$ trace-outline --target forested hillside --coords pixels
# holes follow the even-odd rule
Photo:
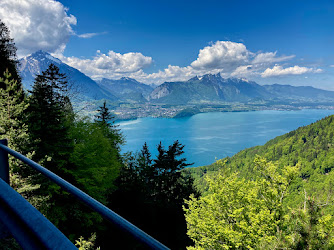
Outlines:
[[[191,197],[187,202],[188,206],[185,209],[188,228],[188,234],[195,243],[195,249],[207,248],[222,249],[226,247],[238,248],[283,249],[332,249],[334,245],[333,237],[334,215],[333,203],[334,163],[334,116],[329,116],[319,121],[276,138],[263,145],[244,150],[233,156],[222,159],[209,166],[185,169],[195,178],[195,184],[202,193],[199,199]]]
[[[195,168],[189,168],[186,170],[192,173],[199,188],[204,192],[205,188],[204,174],[215,174],[219,169],[224,168],[231,172],[238,171],[241,176],[248,178],[254,177],[254,159],[258,155],[277,164],[280,169],[284,166],[291,166],[300,165],[299,174],[290,189],[290,197],[286,204],[293,205],[299,204],[303,198],[304,189],[308,194],[324,201],[331,195],[334,178],[334,172],[330,170],[334,169],[334,116],[329,116],[319,121],[304,127],[301,127],[295,130],[271,140],[264,145],[254,147],[244,150],[233,156],[222,159],[211,165]]]

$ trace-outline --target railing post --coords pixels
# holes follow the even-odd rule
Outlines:
[[[0,178],[4,180],[6,183],[10,184],[9,179],[9,168],[8,157],[8,153],[3,150],[0,149]],[[8,145],[7,139],[2,139],[1,141],[0,139],[0,143],[6,146]]]

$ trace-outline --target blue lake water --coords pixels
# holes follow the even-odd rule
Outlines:
[[[298,128],[312,123],[329,115],[334,114],[334,110],[301,110],[297,111],[263,111],[241,112],[227,112],[223,113],[219,112],[198,114],[191,117],[170,119],[166,118],[141,118],[134,120],[118,122],[119,127],[125,136],[127,144],[122,147],[122,152],[140,150],[146,141],[153,156],[157,154],[156,146],[161,141],[166,148],[176,140],[179,140],[184,146],[185,156],[189,162],[194,162],[194,166],[201,166],[210,164],[214,162],[216,158],[218,159],[233,155],[246,148],[258,145],[263,145],[269,140]]]

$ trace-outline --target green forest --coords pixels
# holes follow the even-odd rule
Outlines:
[[[171,145],[157,145],[158,155],[152,156],[146,143],[136,152],[121,153],[121,146],[126,142],[120,130],[115,126],[113,114],[109,111],[107,102],[103,101],[93,118],[81,116],[74,112],[72,104],[73,93],[69,79],[53,64],[35,78],[31,92],[24,91],[18,71],[18,63],[15,44],[6,25],[0,21],[0,139],[7,139],[9,147],[23,154],[70,182],[167,246],[173,249],[334,249],[333,174],[331,170],[334,166],[334,120],[332,116],[274,139],[263,145],[244,150],[234,156],[219,160],[210,166],[191,168],[184,156],[184,145],[177,140]],[[146,249],[143,245],[104,220],[55,184],[17,160],[10,158],[10,185],[41,212],[69,238],[80,249]],[[11,237],[0,240],[0,249],[21,249]]]
[[[253,243],[252,248],[325,249],[333,249],[333,217],[334,213],[333,204],[333,187],[334,175],[331,170],[334,166],[334,116],[329,116],[319,121],[268,141],[265,145],[253,147],[242,151],[233,156],[222,159],[211,165],[197,168],[189,168],[184,171],[193,176],[195,185],[202,194],[200,199],[191,199],[189,204],[194,208],[199,209],[197,213],[214,213],[214,210],[207,211],[207,209],[227,209],[235,202],[239,205],[246,202],[252,210],[259,200],[254,200],[262,196],[262,202],[268,202],[267,196],[268,186],[276,189],[269,199],[275,198],[278,203],[275,209],[279,209],[279,217],[275,219],[277,223],[283,223],[269,235],[275,238],[269,240],[261,236],[264,245],[257,246],[259,241],[256,237],[251,239]],[[188,226],[191,230],[192,238],[197,240],[198,232],[194,233],[192,216],[196,216],[190,210],[186,210]],[[218,219],[225,220],[224,216],[234,220],[234,213],[242,207],[236,207]],[[220,232],[217,236],[230,239],[237,236]],[[243,212],[247,212],[244,216],[253,216],[246,205],[242,205]],[[270,181],[266,186],[266,190],[259,190],[257,186],[266,181]],[[205,239],[201,239],[197,246],[207,248],[209,243],[204,243]],[[256,197],[251,197],[244,201],[246,194],[250,195],[251,190],[257,193]],[[233,187],[229,185],[238,185],[238,193],[234,193]],[[235,248],[238,241],[225,244]],[[246,218],[241,218],[236,224],[243,223]],[[204,202],[214,202],[210,208]],[[226,204],[220,199],[227,200],[232,204]],[[240,233],[239,230],[233,229],[232,233]],[[260,212],[262,208],[257,208],[256,213]],[[218,244],[218,240],[209,244]],[[244,231],[245,234],[249,236],[249,231]],[[219,230],[214,227],[209,230]],[[195,225],[200,228],[200,223]],[[268,231],[266,228],[260,230]],[[270,248],[265,246],[271,244]]]

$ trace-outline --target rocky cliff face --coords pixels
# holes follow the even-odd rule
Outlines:
[[[167,83],[165,83],[155,88],[149,96],[149,100],[154,100],[162,98],[170,94],[169,88],[169,84]]]

